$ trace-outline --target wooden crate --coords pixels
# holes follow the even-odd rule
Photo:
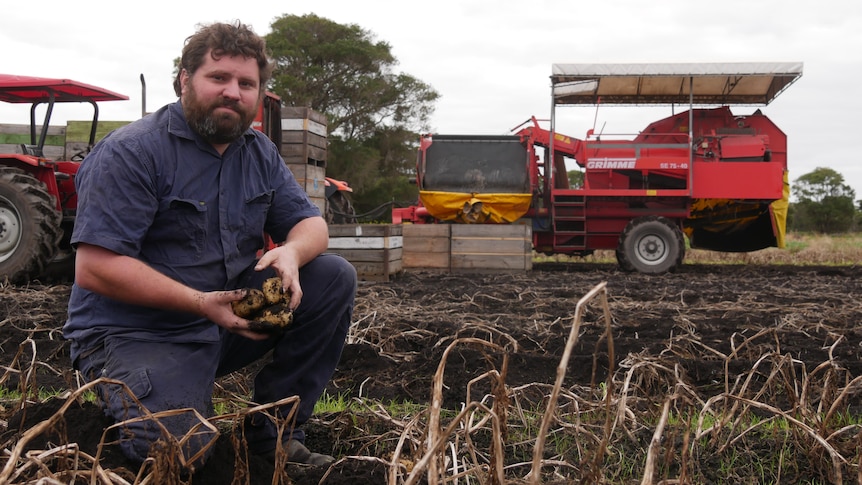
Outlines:
[[[288,168],[290,169],[300,186],[303,187],[309,196],[313,198],[325,198],[325,168],[320,166],[312,165],[305,163],[287,163]]]
[[[532,239],[531,226],[526,224],[451,224],[450,268],[452,272],[466,273],[525,272],[532,269]]]
[[[65,159],[68,159],[77,154],[86,151],[88,146],[90,131],[92,127],[92,121],[88,120],[84,121],[69,120],[66,125],[65,148]],[[95,140],[99,141],[112,131],[130,123],[129,121],[99,121],[97,124],[96,136]]]
[[[280,151],[281,157],[288,163],[303,163],[303,161],[310,164],[325,167],[327,155],[326,150],[308,145],[293,145],[282,143]]]
[[[327,201],[325,197],[310,197],[311,202],[319,209],[321,216],[325,217]]]
[[[31,145],[30,129],[30,125],[24,124],[0,124],[0,153],[9,154],[19,154],[23,153],[21,146],[22,144]],[[43,150],[43,155],[47,158],[53,160],[62,160],[65,156],[64,150],[66,127],[49,126],[48,132]]]
[[[92,121],[82,121],[68,120],[66,126],[49,126],[43,150],[44,157],[50,160],[70,160],[72,156],[86,151],[88,147],[89,137]],[[30,144],[30,126],[26,124],[0,124],[0,153],[22,153],[21,144]],[[129,123],[128,121],[98,121],[95,141],[99,141],[110,132]],[[41,125],[36,128],[41,131]]]
[[[329,247],[327,252],[340,254],[356,268],[359,279],[367,281],[388,281],[390,277],[402,271],[403,267],[402,259],[403,249],[402,226],[390,224],[343,224],[343,225],[329,225]]]
[[[450,265],[450,240],[451,234],[450,230],[451,224],[404,224],[402,228],[403,242],[403,266],[406,271],[410,269],[438,271],[449,271]]]
[[[282,118],[290,120],[307,120],[315,124],[319,128],[310,128],[311,131],[322,130],[321,136],[326,136],[326,131],[327,119],[325,114],[307,107],[289,106],[284,106],[281,111],[282,115]]]
[[[21,149],[21,145],[30,145],[30,125],[12,124],[0,124],[0,153],[24,153]],[[48,135],[45,139],[45,145],[41,153],[49,160],[62,160],[65,156],[64,147],[66,136],[66,127],[48,126]],[[35,134],[38,138],[39,133]]]
[[[309,108],[303,107],[282,107],[282,141],[280,149],[280,153],[288,164],[296,164],[305,163],[317,166],[325,167],[327,158],[327,122],[325,114],[319,113]]]

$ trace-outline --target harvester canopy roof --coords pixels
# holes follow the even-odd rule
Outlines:
[[[737,63],[645,63],[623,64],[553,64],[551,79],[555,105],[613,104],[618,105],[649,104],[743,105],[767,105],[802,75],[803,62],[741,62]]]
[[[121,100],[129,100],[128,96],[116,93],[109,90],[68,79],[57,79],[4,74],[0,74],[0,101],[15,103],[33,103],[48,102],[53,92],[54,102],[79,102]]]

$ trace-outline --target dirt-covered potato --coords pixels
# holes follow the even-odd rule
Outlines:
[[[293,313],[286,305],[278,304],[265,308],[257,319],[264,322],[284,327],[292,323],[293,317]]]
[[[261,289],[249,289],[248,296],[233,304],[234,314],[249,320],[249,329],[263,333],[278,333],[293,321],[293,313],[289,308],[289,293],[283,289],[281,278],[273,277],[264,281]]]
[[[262,290],[268,305],[275,305],[283,302],[285,296],[285,292],[283,288],[281,278],[275,277],[265,280],[262,286]]]
[[[243,318],[249,318],[261,310],[266,306],[266,299],[262,291],[251,287],[245,297],[239,300],[231,302],[232,309],[235,314]]]
[[[267,307],[257,314],[255,319],[249,321],[249,328],[254,331],[271,334],[277,334],[283,331],[293,320],[293,312],[288,308],[286,304],[279,304]]]

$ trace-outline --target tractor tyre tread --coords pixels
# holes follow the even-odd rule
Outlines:
[[[0,204],[14,205],[14,209],[22,215],[21,225],[22,239],[17,249],[0,262],[0,279],[6,279],[13,283],[27,282],[40,276],[56,253],[62,234],[61,224],[63,215],[56,209],[55,200],[42,182],[20,169],[12,167],[0,167]]]

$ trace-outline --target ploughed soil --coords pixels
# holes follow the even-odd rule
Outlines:
[[[360,282],[351,332],[339,366],[326,392],[332,399],[350,404],[348,411],[321,412],[306,427],[308,448],[337,457],[332,467],[289,466],[274,482],[272,465],[243,453],[237,429],[217,423],[222,432],[212,459],[192,476],[162,477],[152,483],[228,484],[233,483],[404,483],[412,468],[423,484],[428,463],[420,463],[435,410],[445,428],[463,408],[507,410],[508,433],[474,421],[476,434],[441,450],[440,463],[470,447],[463,455],[487,466],[473,474],[485,483],[495,483],[493,464],[502,462],[507,483],[527,478],[534,445],[545,431],[543,481],[639,483],[646,474],[658,480],[811,483],[857,480],[859,461],[862,361],[862,267],[837,267],[686,264],[676,273],[654,276],[622,272],[615,265],[592,263],[538,263],[526,274],[402,273],[385,282]],[[89,483],[87,469],[103,483],[131,483],[147,473],[164,473],[164,460],[143,468],[125,461],[104,429],[110,425],[94,403],[69,392],[47,399],[36,391],[76,391],[81,385],[69,366],[67,343],[60,337],[70,288],[67,282],[0,287],[0,385],[9,390],[24,390],[25,399],[10,396],[2,402],[3,477],[17,484],[48,476],[60,483]],[[215,398],[228,403],[248,399],[252,369],[221,379]],[[523,416],[544,413],[551,393],[557,396],[556,418],[545,428]],[[54,449],[70,442],[81,452],[74,457]],[[503,443],[502,456],[492,451],[495,440]],[[597,298],[577,305],[592,290]],[[772,468],[750,471],[756,463]]]

